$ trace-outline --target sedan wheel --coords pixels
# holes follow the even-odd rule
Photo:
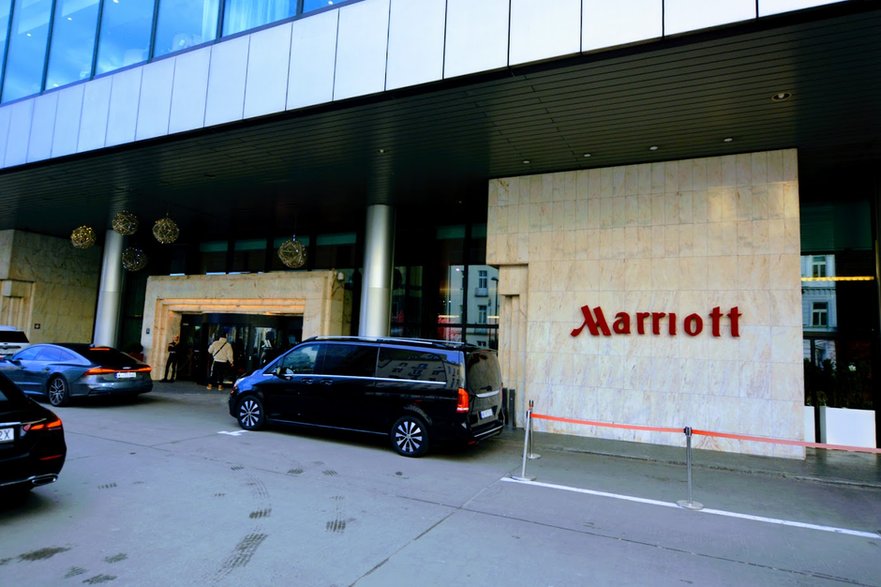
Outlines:
[[[69,394],[69,387],[65,379],[59,376],[55,376],[49,381],[47,389],[49,401],[53,406],[58,407],[64,406],[68,404],[70,399]]]
[[[239,404],[237,421],[244,430],[256,430],[262,427],[265,422],[265,415],[262,403],[259,398],[252,396],[248,396],[241,400]]]
[[[412,414],[408,414],[399,418],[392,427],[390,434],[392,445],[396,452],[402,456],[415,457],[423,456],[427,452],[429,444],[429,438],[427,426],[421,418]]]

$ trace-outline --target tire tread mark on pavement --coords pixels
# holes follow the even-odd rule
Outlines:
[[[344,497],[339,495],[337,495],[330,498],[335,502],[335,515],[334,519],[326,522],[326,531],[333,533],[343,533],[346,528],[347,522],[344,515],[342,504]]]
[[[258,548],[266,539],[269,535],[262,531],[260,520],[269,516],[271,512],[271,505],[269,492],[262,480],[249,474],[244,481],[255,501],[260,502],[254,510],[249,514],[249,518],[258,521],[251,532],[239,542],[214,575],[213,582],[220,581],[236,569],[247,565]],[[242,471],[246,469],[243,465],[234,465],[229,468],[233,471]]]
[[[258,548],[269,535],[262,533],[250,533],[242,539],[227,558],[215,576],[215,580],[219,580],[225,577],[235,569],[247,565]]]

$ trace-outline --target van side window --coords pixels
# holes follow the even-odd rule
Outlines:
[[[314,345],[304,345],[293,350],[285,356],[284,356],[279,365],[283,372],[287,374],[313,374],[315,371],[319,347]]]
[[[377,368],[377,377],[395,379],[442,382],[447,382],[445,364],[441,355],[424,351],[381,347],[379,354],[379,360]]]
[[[376,365],[377,351],[376,347],[371,345],[335,344],[330,343],[324,345],[324,350],[320,373],[326,375],[373,377]]]

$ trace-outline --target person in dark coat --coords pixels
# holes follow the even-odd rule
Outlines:
[[[177,374],[177,362],[178,364],[177,354],[179,342],[179,336],[175,336],[168,345],[167,352],[167,358],[165,368],[165,375],[161,382],[174,382]]]

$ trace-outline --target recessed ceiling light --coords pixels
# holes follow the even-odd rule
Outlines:
[[[787,91],[781,91],[771,96],[772,101],[778,102],[787,100],[791,97],[791,93]]]
[[[379,154],[385,154],[386,150],[387,149],[381,148],[379,148],[378,151]]]
[[[649,147],[650,152],[651,151],[656,151],[660,148],[656,145],[653,145]]]
[[[724,144],[725,143],[729,143],[733,142],[734,139],[731,137],[727,137],[723,139]]]

